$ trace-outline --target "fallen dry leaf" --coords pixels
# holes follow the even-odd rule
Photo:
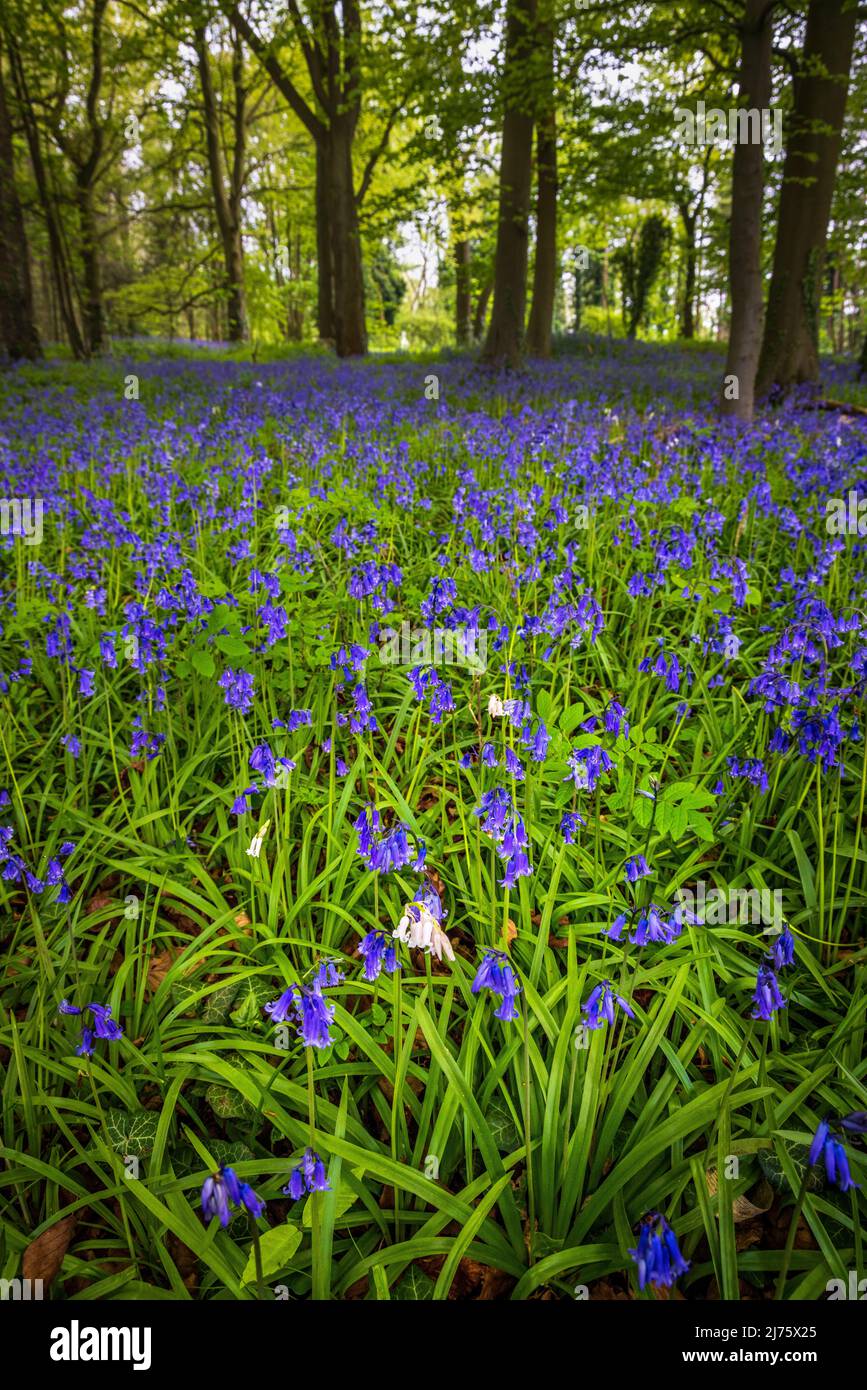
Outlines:
[[[24,1253],[23,1262],[23,1276],[29,1280],[41,1279],[46,1287],[50,1285],[58,1275],[78,1221],[74,1214],[59,1220],[28,1245]]]
[[[151,957],[148,967],[147,978],[149,989],[155,993],[167,974],[176,957],[177,952],[171,948]]]
[[[740,1195],[735,1198],[732,1204],[732,1215],[735,1223],[753,1220],[768,1211],[772,1203],[770,1198],[765,1205],[756,1205],[744,1196]],[[706,1171],[706,1178],[708,1190],[711,1196],[716,1196],[718,1188],[718,1176],[716,1168]]]

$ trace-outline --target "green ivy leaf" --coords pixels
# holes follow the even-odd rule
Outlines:
[[[493,1098],[488,1107],[485,1117],[495,1143],[501,1153],[511,1152],[519,1146],[521,1138],[510,1111],[505,1102],[498,1096]]]
[[[234,998],[230,1015],[231,1022],[241,1029],[263,1022],[262,1006],[274,996],[274,986],[258,977],[253,976],[243,979]]]
[[[235,983],[214,992],[206,997],[202,1009],[202,1020],[208,1024],[222,1024],[227,1022],[231,1008],[239,989],[239,985]]]
[[[775,1147],[758,1151],[758,1158],[761,1169],[772,1186],[779,1191],[788,1191],[790,1186]],[[808,1166],[809,1145],[783,1140],[777,1142],[782,1144],[787,1151],[789,1159],[795,1172],[798,1191]],[[820,1191],[825,1185],[823,1169],[817,1164],[811,1168],[807,1187],[807,1191]]]
[[[160,1114],[156,1111],[143,1111],[131,1112],[116,1108],[110,1108],[106,1113],[105,1124],[108,1141],[113,1151],[127,1156],[146,1157],[152,1153]]]
[[[391,1300],[414,1301],[432,1300],[435,1286],[434,1282],[418,1265],[412,1264],[397,1284],[391,1291]]]

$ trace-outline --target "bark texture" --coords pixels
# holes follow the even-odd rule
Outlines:
[[[794,102],[786,148],[773,267],[756,384],[756,396],[764,396],[775,386],[782,388],[819,379],[818,325],[827,231],[837,169],[857,21],[856,10],[845,0],[811,0],[808,11],[804,48],[793,83]]]

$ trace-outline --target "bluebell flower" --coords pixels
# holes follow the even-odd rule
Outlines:
[[[231,1217],[227,1185],[222,1175],[218,1173],[208,1177],[203,1184],[201,1195],[201,1203],[205,1217],[209,1222],[215,1215],[219,1218],[221,1226],[225,1229],[229,1224]]]
[[[292,1170],[290,1177],[289,1183],[282,1188],[282,1192],[286,1195],[290,1196],[293,1200],[298,1200],[306,1194],[306,1187],[302,1168],[299,1166]]]
[[[313,987],[320,989],[335,986],[343,982],[345,975],[339,968],[340,962],[334,958],[328,958],[317,963],[312,982]]]
[[[201,1201],[203,1210],[208,1221],[217,1215],[222,1226],[227,1227],[231,1218],[230,1204],[244,1208],[256,1218],[263,1214],[266,1204],[245,1180],[240,1179],[230,1166],[223,1165],[218,1172],[208,1177],[202,1186]]]
[[[786,1003],[782,996],[774,970],[766,964],[761,964],[758,970],[756,988],[753,998],[755,1006],[751,1015],[754,1019],[769,1021],[773,1013],[786,1007]]]
[[[610,981],[604,980],[600,985],[596,986],[582,1007],[585,1018],[585,1026],[591,1030],[599,1029],[605,1021],[612,1025],[615,1020],[614,1003],[630,1018],[634,1019],[634,1014],[630,1006],[621,996],[614,993]]]
[[[277,1000],[262,1007],[276,1025],[291,1018],[298,1024],[298,1035],[305,1045],[323,1049],[330,1047],[333,1042],[330,1031],[336,1007],[326,1002],[321,991],[323,986],[318,976],[310,986],[298,985],[290,986]],[[329,963],[319,969],[326,969]]]
[[[680,928],[678,923],[677,931],[673,928],[672,923],[664,918],[661,911],[655,903],[651,903],[640,913],[634,934],[631,940],[633,944],[644,946],[648,941],[660,944],[669,944],[679,932]]]
[[[578,813],[572,812],[565,812],[561,818],[560,827],[560,831],[566,844],[570,844],[574,843],[577,837],[577,829],[579,825],[586,826],[586,821]]]
[[[296,1007],[296,997],[299,987],[293,984],[285,990],[278,1000],[264,1005],[264,1011],[268,1013],[273,1023],[278,1024],[285,1022]]]
[[[491,949],[485,952],[471,987],[472,994],[477,994],[483,989],[488,989],[501,997],[501,1003],[495,1011],[494,1016],[503,1021],[515,1021],[519,1016],[516,999],[522,988],[515,978],[509,959],[505,952]]]
[[[620,941],[623,931],[626,926],[629,919],[629,914],[625,912],[619,914],[609,926],[603,930],[603,935],[614,941]]]
[[[248,810],[247,802],[251,796],[258,793],[259,789],[257,784],[250,784],[236,799],[232,804],[231,808],[231,812],[234,816],[239,817],[246,814]]]
[[[852,1181],[846,1151],[840,1139],[834,1132],[829,1119],[823,1119],[818,1126],[813,1138],[809,1152],[808,1161],[810,1167],[817,1164],[821,1157],[824,1161],[826,1174],[830,1184],[837,1187],[843,1193],[860,1186]],[[850,1116],[846,1118],[851,1122],[854,1117]]]
[[[857,1111],[851,1113],[844,1117],[840,1121],[842,1128],[851,1133],[864,1135],[867,1134],[867,1111]]]
[[[218,680],[219,687],[225,691],[225,704],[237,710],[242,714],[247,714],[252,707],[254,698],[254,678],[252,674],[240,670],[236,671],[229,667]]]
[[[603,722],[605,729],[616,737],[622,732],[625,739],[629,737],[630,726],[626,718],[628,711],[615,699],[611,699],[603,715]]]
[[[626,860],[625,868],[626,880],[630,883],[634,883],[644,877],[650,876],[652,871],[648,865],[644,855],[642,854],[630,858]]]
[[[787,923],[780,934],[775,938],[768,959],[774,971],[778,972],[794,963],[795,949],[795,944]]]
[[[123,1035],[122,1027],[111,1017],[111,1007],[93,1003],[87,1005],[84,1010],[68,1003],[64,998],[59,1005],[59,1012],[64,1015],[80,1015],[84,1012],[90,1012],[93,1021],[92,1026],[87,1024],[82,1025],[80,1042],[75,1055],[88,1056],[93,1055],[95,1038],[111,1042],[118,1041]]]
[[[316,1191],[330,1191],[324,1161],[312,1148],[308,1148],[304,1153],[301,1163],[292,1170],[289,1182],[282,1190],[284,1194],[298,1200],[306,1194]]]
[[[383,968],[390,974],[400,968],[393,943],[383,929],[373,929],[365,935],[358,947],[358,952],[364,959],[364,978],[371,983],[378,978]]]
[[[637,1248],[628,1250],[637,1265],[639,1289],[643,1290],[648,1284],[657,1287],[671,1287],[678,1277],[689,1270],[690,1263],[685,1261],[680,1251],[675,1233],[666,1219],[658,1213],[653,1213],[644,1219],[639,1236]]]

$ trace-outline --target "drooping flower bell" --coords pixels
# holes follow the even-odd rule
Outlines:
[[[820,1122],[814,1135],[809,1152],[808,1161],[811,1167],[823,1159],[828,1182],[844,1193],[853,1188],[861,1187],[853,1182],[849,1168],[848,1157],[840,1136],[834,1133],[830,1119],[826,1118]],[[861,1119],[863,1112],[858,1112],[841,1121],[841,1126],[853,1129],[852,1121]],[[855,1128],[855,1132],[865,1132],[866,1125],[864,1130]]]
[[[768,960],[771,967],[774,971],[778,972],[794,963],[795,945],[788,924],[784,924],[782,931],[775,939]]]
[[[306,1194],[316,1191],[330,1191],[325,1166],[322,1157],[311,1148],[307,1148],[300,1164],[293,1169],[288,1183],[282,1190],[284,1194],[289,1196],[294,1200],[298,1200]]]
[[[506,953],[498,950],[488,950],[484,954],[471,988],[473,995],[487,988],[501,997],[501,1002],[493,1016],[503,1021],[516,1021],[519,1016],[515,999],[522,989],[516,978]]]
[[[630,1018],[634,1019],[634,1014],[628,1003],[619,995],[614,993],[610,981],[605,980],[593,990],[582,1008],[585,1018],[585,1026],[591,1030],[599,1029],[605,1021],[612,1025],[615,1020],[614,1003]]]
[[[364,978],[372,984],[379,976],[383,968],[390,974],[401,968],[396,956],[395,948],[383,929],[372,929],[363,938],[357,949],[364,960]]]
[[[680,1251],[676,1235],[667,1220],[658,1213],[651,1213],[643,1221],[636,1249],[628,1250],[637,1265],[639,1289],[643,1290],[648,1284],[658,1287],[669,1287],[674,1284],[677,1278],[689,1270],[691,1264],[684,1259]]]
[[[257,1219],[265,1210],[265,1203],[245,1180],[240,1179],[231,1167],[223,1165],[218,1172],[213,1174],[206,1179],[202,1187],[201,1202],[205,1216],[209,1220],[217,1215],[222,1226],[227,1227],[231,1218],[231,1204],[247,1210]]]
[[[755,1006],[750,1017],[764,1021],[769,1021],[774,1013],[786,1007],[786,1002],[782,996],[776,976],[772,967],[763,963],[758,970],[756,987],[753,998]]]
[[[93,1056],[95,1038],[111,1042],[118,1041],[123,1035],[123,1029],[111,1016],[111,1007],[93,1003],[85,1006],[85,1010],[69,1004],[66,1000],[62,1000],[59,1006],[59,1013],[66,1015],[80,1015],[84,1012],[89,1012],[92,1017],[92,1026],[83,1023],[81,1031],[81,1040],[76,1050],[76,1055]]]
[[[305,1045],[323,1049],[330,1047],[334,1041],[330,1033],[330,1027],[334,1017],[335,1005],[326,1003],[321,990],[328,985],[338,983],[343,977],[336,969],[332,961],[321,963],[311,985],[292,985],[276,1000],[263,1006],[265,1012],[270,1016],[272,1023],[279,1024],[291,1019],[298,1024],[298,1035]]]

